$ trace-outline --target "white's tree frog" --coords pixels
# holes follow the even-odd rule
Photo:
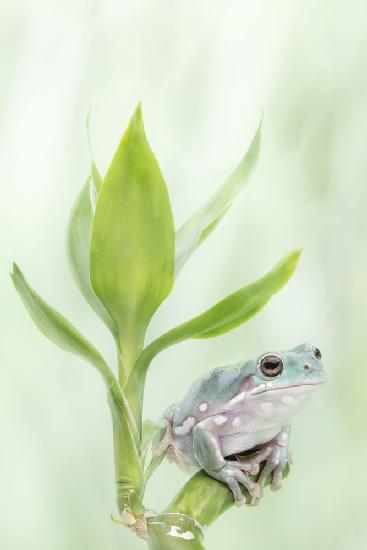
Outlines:
[[[212,477],[226,484],[232,492],[235,500],[239,505],[244,501],[241,485],[248,490],[252,498],[251,503],[255,505],[261,496],[262,487],[268,475],[272,473],[272,488],[279,488],[284,470],[291,460],[288,448],[289,436],[289,420],[304,404],[315,388],[326,380],[319,349],[308,344],[302,344],[289,351],[264,353],[255,359],[217,369],[194,382],[180,404],[171,406],[164,415],[162,427],[155,440],[152,453],[159,455],[166,451],[169,460],[174,461],[183,469],[190,472],[203,469]],[[257,475],[261,462],[266,462],[257,482],[252,481],[248,474]],[[251,453],[243,456],[238,455],[247,451]]]

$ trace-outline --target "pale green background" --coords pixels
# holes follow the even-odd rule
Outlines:
[[[163,353],[152,366],[147,389],[146,414],[155,419],[168,404],[180,398],[191,381],[206,370],[271,348],[288,348],[308,339],[322,349],[330,381],[293,423],[294,469],[280,494],[267,493],[260,507],[230,510],[207,533],[208,549],[357,550],[367,549],[367,440],[367,370],[365,346],[367,331],[367,70],[367,5],[365,0],[249,1],[192,0],[36,1],[3,2],[1,8],[0,156],[1,160],[1,276],[0,545],[5,550],[135,550],[145,546],[108,519],[115,510],[110,421],[102,382],[89,365],[57,349],[36,331],[12,288],[8,273],[15,258],[34,287],[83,331],[114,362],[110,336],[80,296],[70,276],[65,256],[65,233],[70,207],[88,172],[89,159],[84,124],[89,107],[93,108],[92,131],[95,155],[102,172],[106,169],[120,136],[138,100],[142,99],[147,132],[167,180],[177,225],[184,221],[219,184],[243,154],[264,109],[263,146],[258,171],[222,225],[188,264],[168,302],[160,310],[151,327],[150,337],[210,306],[215,301],[265,272],[282,254],[297,246],[305,247],[300,267],[289,285],[254,320],[227,335],[214,340],[188,342]],[[186,479],[175,467],[165,464],[155,477],[148,492],[148,504],[160,510]]]

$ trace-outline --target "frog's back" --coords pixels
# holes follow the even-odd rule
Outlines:
[[[190,428],[199,421],[207,417],[218,413],[228,400],[238,393],[239,388],[244,375],[243,369],[244,363],[240,363],[218,368],[200,378],[193,383],[175,412],[173,423],[175,429],[175,433],[179,435],[181,426],[183,431],[185,431],[185,427]]]

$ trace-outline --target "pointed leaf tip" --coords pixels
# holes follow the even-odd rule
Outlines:
[[[90,262],[90,279],[95,293],[110,314],[118,329],[120,339],[124,344],[130,339],[136,340],[134,346],[129,343],[131,348],[141,346],[150,319],[156,310],[172,289],[174,278],[174,225],[168,193],[165,182],[156,158],[145,135],[140,103],[138,105],[120,142],[105,177],[96,207],[92,232]]]
[[[142,101],[139,101],[135,110],[134,115],[141,119],[142,119]]]
[[[302,253],[302,249],[300,248],[301,249],[296,249],[292,251],[288,254],[289,264],[290,268],[293,268],[293,272],[295,270],[298,264]]]
[[[145,133],[142,110],[142,106],[141,102],[139,102],[135,109],[135,110],[129,121],[128,130],[131,129],[135,129],[138,131],[142,132],[145,138],[146,138]]]

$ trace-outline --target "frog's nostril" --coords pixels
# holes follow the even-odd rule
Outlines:
[[[304,370],[306,371],[310,370],[310,366],[307,364],[304,365]]]

